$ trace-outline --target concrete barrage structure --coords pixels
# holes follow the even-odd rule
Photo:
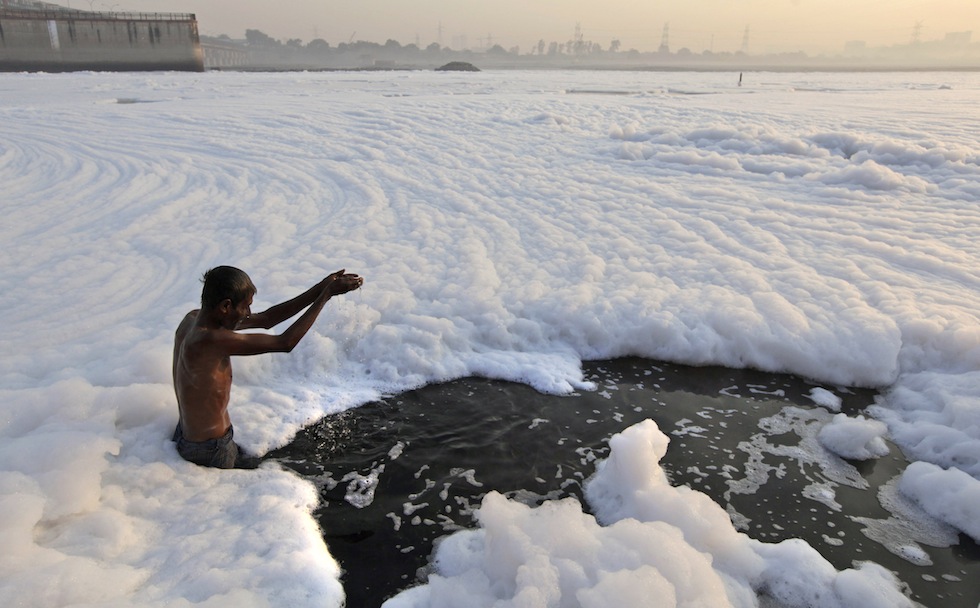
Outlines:
[[[57,72],[82,70],[113,71],[175,70],[186,71],[204,71],[204,63],[195,14],[165,13],[106,13],[46,8],[42,10],[0,7],[0,71],[38,71]]]

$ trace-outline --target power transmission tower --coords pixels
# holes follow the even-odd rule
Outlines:
[[[747,24],[744,31],[741,50],[744,53],[748,53],[749,45],[749,35],[750,29]]]
[[[920,42],[920,37],[923,26],[923,22],[918,20],[913,28],[911,37],[910,42],[911,45],[918,45]]]
[[[669,22],[666,22],[663,27],[661,43],[658,52],[661,54],[669,54]]]

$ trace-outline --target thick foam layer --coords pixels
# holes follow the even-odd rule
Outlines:
[[[580,360],[631,354],[678,361],[788,371],[832,385],[891,386],[874,413],[913,457],[980,478],[978,289],[978,158],[973,131],[979,82],[975,74],[771,74],[755,87],[734,88],[730,75],[584,72],[443,74],[407,73],[0,74],[0,181],[3,191],[0,353],[3,529],[18,557],[0,563],[4,597],[29,598],[43,587],[58,601],[194,602],[234,595],[312,598],[291,605],[340,603],[338,573],[309,517],[312,490],[286,473],[264,469],[252,476],[220,475],[185,465],[167,439],[177,418],[169,379],[172,331],[199,297],[198,277],[209,267],[230,262],[249,271],[258,286],[255,309],[289,298],[341,266],[367,277],[364,289],[334,301],[294,353],[237,360],[231,411],[240,443],[258,453],[284,443],[305,423],[387,393],[467,374],[513,379],[553,393],[593,389],[581,376]],[[232,565],[199,584],[188,575],[210,561],[184,563],[184,547],[222,547]],[[51,568],[45,575],[23,575],[28,562]],[[625,95],[565,94],[575,91],[616,90]],[[259,508],[236,507],[248,495]],[[157,103],[118,104],[120,98]]]

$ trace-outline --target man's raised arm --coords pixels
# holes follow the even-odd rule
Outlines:
[[[290,352],[307,333],[328,300],[334,295],[339,295],[359,288],[363,283],[363,279],[353,274],[346,274],[342,270],[332,274],[303,294],[255,316],[268,318],[269,312],[273,311],[276,316],[285,314],[284,319],[295,314],[304,306],[308,306],[304,313],[280,335],[253,333],[238,333],[234,331],[225,331],[213,335],[213,345],[219,352],[229,355],[252,355],[273,352]],[[256,327],[267,327],[254,323],[248,323],[248,319],[244,319],[237,328]],[[312,291],[312,301],[308,300]]]
[[[325,289],[338,288],[346,282],[360,278],[355,275],[346,275],[343,269],[329,275],[305,292],[287,301],[277,304],[262,312],[254,314],[244,319],[238,324],[237,329],[248,329],[253,328],[270,329],[282,322],[294,316],[312,304],[319,294]],[[342,291],[333,291],[330,295],[338,295],[351,289],[346,289]]]

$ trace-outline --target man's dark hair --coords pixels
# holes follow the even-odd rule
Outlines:
[[[237,268],[229,266],[218,266],[207,271],[202,278],[203,286],[201,301],[202,309],[207,310],[215,309],[224,299],[230,299],[231,303],[236,306],[250,296],[254,295],[257,290],[250,278],[245,272]]]

